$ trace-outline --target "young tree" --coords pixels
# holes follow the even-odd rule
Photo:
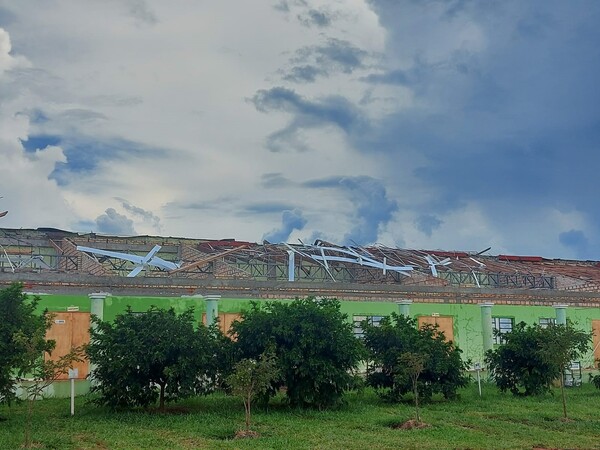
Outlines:
[[[428,359],[428,355],[417,353],[407,352],[400,355],[399,363],[405,370],[399,370],[399,373],[404,372],[410,377],[412,383],[415,408],[415,417],[417,425],[421,422],[419,412],[419,402],[418,381],[420,376],[425,368],[425,363]]]
[[[231,388],[233,394],[241,397],[244,405],[245,413],[245,432],[246,436],[251,434],[250,426],[251,422],[251,403],[258,397],[267,393],[272,383],[278,378],[279,374],[276,358],[272,352],[268,352],[262,354],[258,360],[252,359],[243,359],[235,365],[233,373],[227,377],[226,382]]]
[[[246,358],[256,359],[270,346],[274,347],[282,380],[287,389],[286,393],[289,403],[295,406],[323,408],[333,406],[341,400],[344,392],[351,386],[354,379],[350,372],[356,368],[365,353],[361,343],[353,336],[352,325],[340,310],[340,303],[334,299],[317,299],[310,297],[305,299],[297,299],[291,303],[277,302],[270,302],[262,306],[257,303],[253,303],[250,310],[242,313],[242,320],[233,323],[232,332],[236,337],[235,345],[239,359]],[[280,383],[272,383],[269,394],[273,394]]]
[[[9,403],[15,399],[15,388],[18,373],[22,371],[28,364],[28,355],[30,350],[25,343],[29,341],[35,342],[35,352],[38,356],[53,348],[53,343],[44,339],[33,339],[34,336],[44,335],[50,324],[48,315],[35,313],[39,302],[39,297],[28,298],[22,291],[22,285],[16,283],[0,291],[0,403]],[[18,335],[25,336],[24,340],[14,339]]]
[[[566,400],[564,396],[563,381],[564,371],[570,361],[577,358],[586,351],[591,340],[591,334],[574,328],[570,323],[566,325],[552,325],[544,328],[536,324],[531,326],[521,322],[508,333],[502,335],[504,342],[497,349],[488,351],[486,355],[486,362],[496,384],[501,391],[509,391],[516,395],[537,395],[550,391],[553,380],[560,379],[563,396],[563,413],[566,418]]]
[[[368,323],[363,323],[364,341],[372,361],[367,376],[367,381],[371,386],[382,389],[382,395],[392,401],[400,401],[404,395],[414,390],[413,381],[417,384],[418,397],[428,401],[434,393],[442,393],[445,398],[454,398],[458,389],[466,385],[469,378],[465,375],[466,365],[461,358],[461,352],[452,342],[446,341],[444,334],[436,326],[428,324],[418,328],[416,319],[393,313],[389,318],[384,318],[378,327]],[[421,364],[411,365],[398,363],[402,354],[412,354],[418,360],[422,359],[423,366],[415,380],[416,369]]]
[[[208,329],[201,324],[196,327],[192,308],[179,315],[172,309],[165,310],[152,306],[146,313],[133,313],[129,307],[125,314],[118,315],[112,323],[93,318],[94,326],[91,330],[91,339],[86,351],[94,367],[91,378],[96,381],[91,390],[100,394],[96,402],[113,408],[137,406],[146,407],[158,401],[160,410],[164,410],[165,402],[175,400],[196,394],[207,393],[212,389],[218,378],[217,369],[221,355],[215,328]]]
[[[568,418],[567,414],[566,395],[564,387],[564,373],[572,361],[576,359],[587,351],[592,340],[592,335],[581,330],[575,329],[569,321],[566,325],[551,325],[544,329],[544,338],[540,350],[542,358],[550,362],[553,366],[558,367],[564,420]]]
[[[14,342],[26,350],[24,362],[17,375],[22,387],[26,394],[27,406],[24,447],[31,448],[34,444],[31,439],[31,420],[35,401],[43,396],[45,390],[62,376],[66,374],[75,362],[82,362],[83,348],[72,348],[70,352],[56,360],[45,360],[45,354],[50,356],[55,344],[55,341],[47,341],[45,337],[46,329],[40,329],[31,337],[19,331],[14,338]],[[45,346],[44,355],[38,350]],[[47,315],[47,319],[51,321],[52,315]]]

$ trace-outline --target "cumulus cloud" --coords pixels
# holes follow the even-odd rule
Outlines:
[[[310,188],[330,188],[339,190],[344,193],[354,209],[346,212],[354,224],[344,237],[344,244],[351,244],[355,243],[360,245],[371,244],[377,242],[380,231],[392,218],[394,212],[398,211],[398,205],[396,201],[389,198],[384,184],[379,180],[366,176],[358,176],[354,177],[334,177],[323,179],[318,179],[305,182],[304,186]]]
[[[263,236],[263,240],[273,243],[287,242],[291,234],[295,230],[302,230],[307,223],[307,220],[299,209],[292,210],[286,210],[282,212],[281,225],[280,227],[272,230]]]
[[[119,201],[124,209],[135,216],[139,217],[145,222],[150,224],[156,231],[160,233],[162,229],[160,222],[160,218],[152,212],[139,207],[132,204],[126,200],[119,197],[114,198]]]
[[[418,216],[415,222],[417,229],[425,234],[430,237],[433,233],[433,231],[439,228],[444,222],[434,215],[426,214],[422,215]]]
[[[309,9],[305,14],[299,14],[297,17],[301,24],[308,27],[314,26],[322,28],[326,27],[330,25],[332,21],[332,15],[326,11],[322,10],[313,9]]]
[[[97,217],[95,220],[98,232],[113,235],[135,235],[136,233],[133,225],[133,221],[126,216],[118,213],[114,208],[107,208],[105,213]]]
[[[12,46],[10,36],[8,32],[3,28],[0,27],[0,77],[5,72],[18,67],[28,67],[29,63],[24,57],[20,56],[14,56],[12,53]]]
[[[347,41],[329,37],[323,45],[306,46],[296,51],[294,56],[290,60],[290,68],[282,70],[284,80],[299,83],[315,82],[318,76],[328,76],[340,73],[350,74],[359,68],[363,68],[365,59],[369,56],[367,52],[359,48]]]
[[[348,133],[360,131],[365,125],[365,119],[357,107],[347,99],[341,96],[328,96],[315,101],[309,100],[301,96],[293,90],[282,87],[276,87],[266,90],[259,90],[251,100],[257,110],[264,113],[275,112],[284,112],[290,114],[292,118],[286,127],[271,134],[267,139],[267,148],[275,153],[291,149],[301,151],[306,151],[308,147],[302,138],[302,132],[312,128],[320,128],[328,126],[334,126]]]

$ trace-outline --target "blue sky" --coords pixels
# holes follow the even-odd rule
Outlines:
[[[273,0],[208,2],[128,0],[72,2],[0,1],[0,197],[0,210],[9,209],[0,226],[20,228],[52,226],[77,231],[122,234],[132,233],[277,242],[321,239],[344,244],[382,244],[409,248],[479,250],[492,246],[491,252],[600,260],[600,205],[595,196],[600,157],[600,3],[596,1],[340,0]]]

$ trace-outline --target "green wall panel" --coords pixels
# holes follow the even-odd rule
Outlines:
[[[409,307],[412,317],[436,314],[453,317],[454,337],[457,344],[462,350],[464,358],[477,362],[483,360],[483,342],[481,332],[481,311],[479,305],[465,304],[414,303]],[[125,311],[128,305],[137,312],[145,311],[152,305],[163,308],[173,307],[176,311],[181,312],[193,306],[198,322],[205,309],[204,299],[197,297],[136,297],[108,296],[105,301],[104,320],[114,320],[116,315]],[[540,318],[552,318],[556,316],[555,309],[550,306],[496,305],[492,307],[492,317],[513,317],[516,323],[523,321],[529,324],[538,323]],[[352,315],[387,315],[400,310],[395,302],[351,301],[341,301],[341,309],[352,320]],[[51,311],[64,311],[70,306],[78,306],[81,311],[90,311],[90,301],[87,296],[41,295],[40,309],[47,309]],[[577,327],[591,332],[591,320],[600,318],[600,308],[567,307],[567,316]],[[251,299],[237,299],[224,297],[219,302],[219,311],[233,313],[250,308]],[[593,364],[592,352],[582,360],[585,367]],[[264,302],[269,300],[254,300],[258,302]],[[273,301],[292,301],[290,300],[270,300]]]

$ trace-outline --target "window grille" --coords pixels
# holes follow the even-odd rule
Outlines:
[[[514,322],[514,318],[502,317],[493,317],[494,340],[494,344],[500,344],[504,342],[502,335],[510,332],[513,330]]]

